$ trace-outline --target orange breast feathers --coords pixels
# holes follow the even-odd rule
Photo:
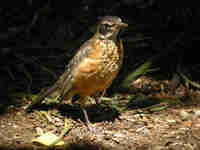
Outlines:
[[[123,49],[119,50],[115,44],[111,43],[114,48],[114,52],[109,53],[112,55],[114,54],[117,55],[116,58],[114,56],[113,59],[108,58],[108,60],[106,60],[106,64],[103,59],[102,61],[102,56],[109,51],[107,48],[107,44],[103,43],[103,44],[98,41],[96,41],[91,52],[88,57],[83,59],[82,61],[77,67],[74,72],[74,80],[75,90],[82,96],[88,96],[94,94],[95,92],[103,90],[109,86],[112,82],[112,81],[116,76],[119,70],[121,63],[122,59],[120,57],[124,56],[123,55]],[[119,46],[119,47],[123,48],[120,46]],[[107,56],[107,54],[104,55]]]
[[[74,74],[74,88],[80,96],[89,96],[93,94],[97,91],[105,88],[105,86],[103,82],[102,83],[103,79],[99,79],[98,75],[100,70],[99,70],[100,60],[97,60],[89,58],[85,58],[78,66],[76,69],[76,71]]]
[[[102,51],[105,51],[102,49],[106,49],[105,45],[100,42],[102,41],[98,40],[95,42],[94,43],[92,46],[92,49],[91,54],[87,57],[94,59],[100,59],[102,56]]]

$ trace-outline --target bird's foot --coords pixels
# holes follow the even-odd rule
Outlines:
[[[85,124],[88,130],[92,132],[94,131],[94,128],[92,124],[89,120],[88,117],[87,112],[83,107],[82,109],[85,119]]]

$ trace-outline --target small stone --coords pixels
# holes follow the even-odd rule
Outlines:
[[[198,111],[195,111],[194,115],[196,116],[194,117],[200,117],[200,110],[196,110]]]
[[[113,135],[112,140],[113,140],[118,143],[120,143],[121,140],[125,139],[125,135],[120,133],[117,133]]]
[[[125,135],[120,133],[115,133],[117,134],[113,134],[113,138],[114,137],[122,138],[126,136]]]
[[[150,133],[149,128],[148,130],[145,126],[143,127],[142,127],[136,130],[137,134],[139,132],[144,134],[145,135],[151,134]]]
[[[176,120],[172,120],[170,119],[166,121],[171,125],[176,124]]]
[[[18,127],[15,123],[13,126],[13,128],[17,128]]]
[[[57,117],[53,119],[57,122],[61,122],[61,119]]]
[[[182,121],[183,120],[184,121],[189,119],[191,117],[190,114],[185,111],[181,111],[179,114]]]
[[[150,130],[146,128],[143,130],[143,134],[147,136],[148,135],[150,134]]]
[[[58,127],[61,126],[65,125],[64,124],[61,120],[60,122],[55,122],[54,125]]]

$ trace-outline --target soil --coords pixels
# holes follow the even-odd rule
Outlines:
[[[87,109],[91,123],[91,130],[88,130],[84,122],[83,116],[78,105],[63,104],[58,107],[56,106],[44,104],[36,110],[30,113],[25,113],[24,109],[30,102],[30,100],[24,100],[23,104],[9,105],[7,109],[0,114],[0,149],[33,149],[35,150],[48,148],[31,141],[43,133],[51,132],[59,136],[65,125],[65,121],[71,119],[73,124],[72,129],[63,137],[64,145],[59,147],[52,147],[55,149],[66,149],[75,150],[79,149],[102,150],[113,150],[111,149],[120,150],[196,150],[200,149],[200,108],[199,99],[200,93],[197,91],[190,90],[189,95],[181,97],[177,97],[178,93],[170,96],[165,93],[163,94],[149,95],[142,98],[148,101],[146,102],[155,101],[149,106],[141,106],[141,103],[135,103],[137,98],[135,97],[142,97],[140,94],[136,96],[134,95],[124,93],[117,96],[102,99],[99,105],[91,104],[93,101],[88,102],[92,105],[87,106]],[[175,91],[182,91],[179,89],[185,89],[180,85]],[[166,99],[159,103],[158,100]],[[157,80],[157,84],[161,84]]]

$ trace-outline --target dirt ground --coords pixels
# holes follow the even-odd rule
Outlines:
[[[99,150],[167,150],[200,150],[200,108],[199,99],[200,95],[199,91],[190,90],[190,95],[176,98],[177,93],[171,96],[162,95],[161,92],[156,95],[150,95],[143,97],[143,101],[153,101],[154,105],[145,106],[141,109],[141,103],[135,103],[138,96],[127,94],[121,94],[116,98],[115,96],[102,99],[100,105],[97,106],[93,104],[87,107],[87,109],[91,123],[92,129],[89,131],[85,125],[83,117],[78,105],[73,105],[63,104],[57,107],[45,105],[31,113],[25,113],[24,108],[31,102],[27,100],[22,104],[18,105],[10,105],[6,111],[0,115],[0,149],[33,149],[35,150],[47,148],[46,147],[32,142],[32,140],[43,133],[50,132],[59,135],[64,128],[66,120],[72,119],[73,128],[63,137],[64,145],[59,147],[53,147],[53,149],[63,149],[76,150],[80,149]],[[175,91],[179,90],[184,87],[178,87]],[[166,99],[161,102],[157,99]]]

